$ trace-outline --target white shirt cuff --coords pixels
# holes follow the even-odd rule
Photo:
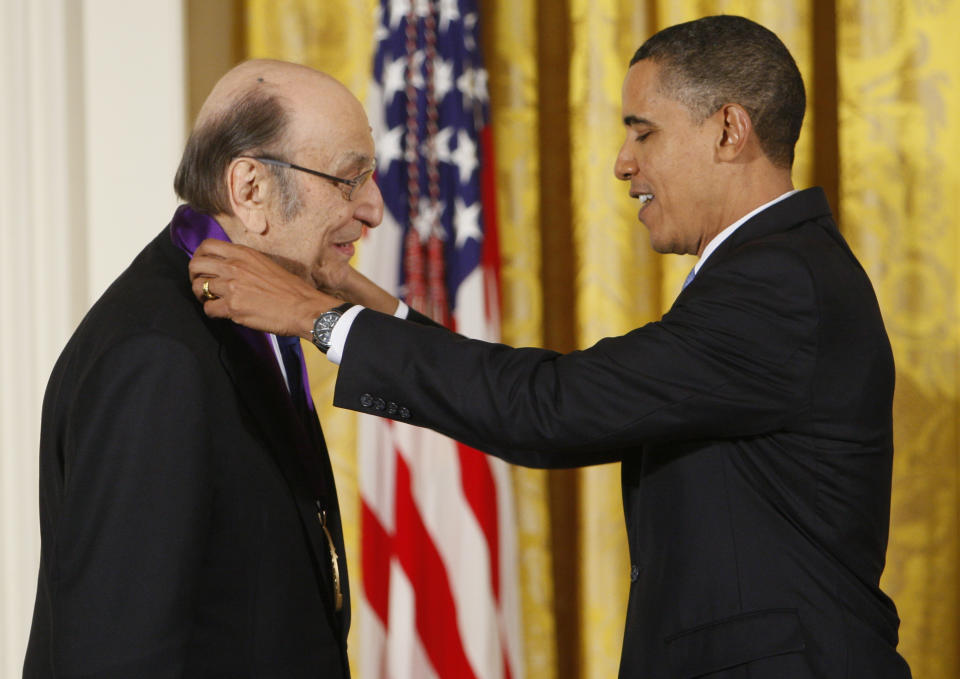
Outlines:
[[[340,365],[348,334],[353,321],[356,317],[365,307],[358,305],[354,305],[347,310],[336,323],[333,328],[331,334],[330,346],[326,354],[328,360],[337,365]]]
[[[354,319],[365,307],[358,305],[354,305],[344,313],[336,323],[331,333],[331,343],[326,355],[329,360],[336,365],[340,365],[345,347],[347,338]],[[398,306],[393,315],[401,319],[407,319],[409,312],[409,307],[402,300],[398,300]]]

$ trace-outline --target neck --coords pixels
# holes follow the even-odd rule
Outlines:
[[[219,213],[213,216],[233,243],[245,244],[244,235],[246,230],[236,216],[230,215],[223,213]]]
[[[701,240],[696,255],[701,256],[708,245],[719,233],[759,207],[794,189],[789,169],[767,167],[763,171],[750,171],[750,167],[730,177],[728,182],[722,185],[718,194],[720,207],[713,222],[714,230]]]
[[[727,187],[725,206],[722,222],[721,229],[735,222],[758,207],[771,201],[794,188],[789,169],[776,168],[762,172],[745,172],[734,178]]]

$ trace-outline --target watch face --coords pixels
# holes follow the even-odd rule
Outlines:
[[[315,322],[314,326],[313,335],[314,344],[323,350],[329,349],[332,331],[334,326],[341,316],[341,313],[336,311],[327,311],[320,315]]]

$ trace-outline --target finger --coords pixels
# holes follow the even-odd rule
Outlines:
[[[213,238],[206,238],[196,249],[194,255],[223,258],[230,256],[232,252],[242,247],[226,241]]]
[[[222,258],[195,253],[188,266],[191,279],[195,279],[198,277],[220,277],[225,273],[226,267],[226,260]]]
[[[194,295],[199,301],[204,302],[203,284],[207,281],[212,279],[204,277],[193,278],[191,285],[192,291]]]
[[[246,246],[215,239],[205,239],[195,251],[194,256],[198,255],[202,257],[226,260],[231,260],[235,262],[255,262],[264,259],[265,255],[253,249]]]
[[[218,279],[211,277],[197,277],[192,281],[191,286],[193,292],[199,301],[206,302],[212,299],[221,297],[214,288],[215,283],[218,287],[221,283]]]
[[[227,302],[222,299],[207,300],[203,304],[203,310],[206,315],[211,318],[229,318],[229,308]]]

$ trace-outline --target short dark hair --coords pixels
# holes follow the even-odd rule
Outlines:
[[[704,120],[729,102],[741,105],[749,114],[762,149],[771,162],[779,166],[792,167],[795,145],[800,132],[806,103],[803,81],[795,62],[785,45],[773,32],[750,20],[739,16],[717,15],[668,27],[649,38],[635,53],[629,65],[648,58],[660,66],[660,84],[662,91],[686,106],[695,118]]]
[[[238,156],[268,154],[278,157],[284,155],[275,151],[271,154],[266,148],[281,146],[289,120],[288,111],[278,95],[261,90],[252,90],[239,97],[235,104],[212,116],[195,127],[186,144],[174,181],[174,187],[178,196],[196,210],[209,215],[232,214],[224,181],[224,174],[231,161]],[[282,168],[269,166],[278,180],[281,199],[284,209],[298,201],[289,195],[291,188]]]

